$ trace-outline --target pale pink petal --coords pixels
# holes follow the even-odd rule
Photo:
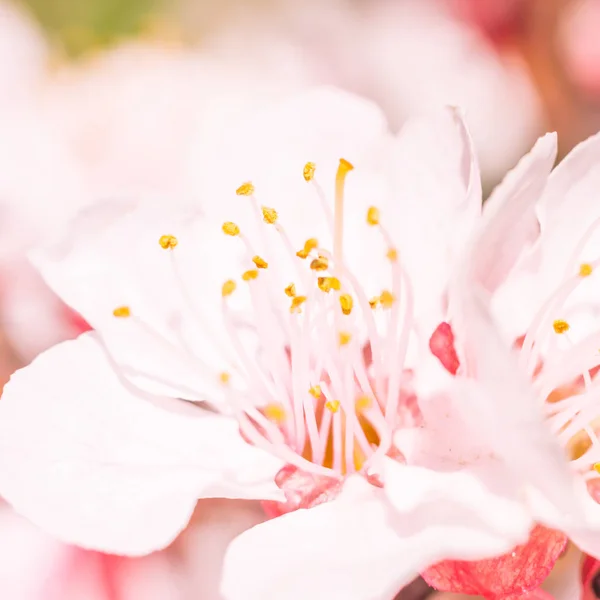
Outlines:
[[[399,514],[396,529],[399,535],[409,537],[414,534],[418,541],[417,528],[422,528],[422,536],[428,538],[439,557],[472,560],[496,556],[527,540],[532,523],[530,516],[520,502],[510,496],[497,493],[486,485],[479,476],[466,470],[446,472],[420,467],[406,466],[387,459],[384,472],[385,492]],[[429,566],[438,560],[427,557]],[[422,548],[422,553],[433,553],[431,549]]]
[[[390,166],[393,189],[392,203],[386,206],[392,217],[383,221],[390,228],[394,239],[401,250],[401,258],[408,271],[415,289],[417,311],[420,316],[427,315],[429,320],[440,322],[444,304],[443,296],[451,263],[463,250],[464,240],[474,226],[481,209],[481,185],[479,169],[471,140],[461,113],[456,109],[449,109],[430,118],[415,119],[408,122],[399,135]],[[427,324],[432,331],[436,322]]]
[[[337,499],[310,509],[301,509],[257,526],[236,538],[226,555],[222,589],[227,600],[328,598],[335,599],[390,599],[404,585],[410,582],[418,571],[446,556],[461,556],[468,558],[491,555],[507,550],[527,535],[530,522],[524,512],[498,511],[505,504],[492,502],[488,508],[474,509],[485,497],[475,479],[465,486],[466,478],[438,474],[433,471],[401,466],[390,462],[385,473],[385,489],[394,506],[386,502],[386,491],[367,484],[363,479],[349,479]]]
[[[392,138],[381,110],[375,105],[358,96],[333,88],[323,87],[308,91],[288,101],[269,105],[249,118],[219,133],[218,140],[200,137],[190,167],[194,196],[206,204],[206,212],[218,221],[235,221],[257,246],[256,251],[267,255],[281,244],[279,236],[256,217],[253,202],[248,198],[235,196],[235,189],[245,181],[254,183],[256,201],[261,205],[275,208],[279,214],[279,223],[286,231],[295,249],[300,249],[306,239],[316,237],[324,248],[332,248],[332,232],[327,213],[333,213],[336,172],[342,157],[356,168],[347,175],[344,204],[345,262],[360,275],[362,285],[375,284],[378,277],[368,277],[369,281],[363,281],[362,274],[371,275],[375,266],[381,266],[378,272],[386,269],[385,248],[380,251],[381,235],[366,226],[365,218],[368,205],[381,203],[387,190],[383,167],[389,155]],[[314,180],[307,182],[302,175],[307,161],[315,164]],[[282,251],[278,259],[288,274],[295,267]],[[353,243],[360,234],[365,244]]]
[[[552,270],[562,276],[577,244],[598,216],[597,204],[594,200],[594,195],[600,181],[600,134],[596,134],[575,147],[563,161],[553,171],[538,209],[543,236],[542,236],[544,260],[548,269],[552,260]],[[586,253],[596,257],[594,253],[598,248],[598,236],[593,236],[591,242],[586,247]]]
[[[95,333],[61,344],[42,354],[28,367],[17,372],[6,386],[0,406],[0,492],[17,510],[48,531],[71,543],[110,552],[129,554],[146,553],[169,544],[186,524],[199,497],[280,498],[272,479],[281,464],[270,456],[243,442],[236,422],[181,402],[138,394],[113,370]]]
[[[465,382],[460,392],[452,394],[455,409],[470,429],[477,432],[498,457],[502,459],[519,479],[538,489],[561,511],[569,514],[576,504],[573,479],[566,459],[559,445],[544,422],[541,408],[528,382],[520,370],[510,344],[502,339],[485,304],[472,289],[464,289],[456,308],[455,332],[465,350],[466,374],[475,377],[477,382],[471,381]]]
[[[82,212],[58,237],[57,242],[39,250],[33,256],[34,262],[51,288],[83,317],[99,333],[126,376],[137,385],[153,393],[173,395],[188,399],[220,399],[224,389],[219,377],[230,365],[225,329],[221,319],[221,285],[225,280],[242,272],[241,262],[236,273],[236,249],[241,252],[243,244],[224,235],[217,224],[212,227],[202,222],[197,208],[178,211],[163,205],[114,202],[100,204]],[[165,250],[158,244],[162,235],[175,235],[179,243],[174,250]],[[116,318],[113,311],[120,307],[128,307],[131,318]],[[213,253],[220,258],[217,262],[208,257]]]
[[[472,264],[472,276],[487,290],[492,292],[500,285],[524,250],[534,242],[539,234],[539,227],[535,211],[536,204],[544,191],[550,172],[556,159],[557,145],[557,134],[548,134],[538,140],[530,152],[522,158],[515,168],[509,172],[492,194],[486,203],[481,223],[478,228],[471,250]]]
[[[581,263],[590,263],[597,260],[600,253],[600,229],[597,224],[600,214],[595,197],[600,181],[600,133],[577,145],[566,158],[558,165],[549,178],[548,184],[539,206],[539,214],[542,231],[540,239],[542,259],[539,276],[536,285],[545,300],[566,277],[577,274]],[[571,307],[577,307],[578,311],[572,320],[574,342],[582,338],[597,321],[598,317],[594,308],[600,289],[598,277],[588,277],[569,298],[567,310]],[[580,326],[575,322],[578,318],[583,320]]]
[[[182,556],[186,579],[183,583],[183,589],[188,591],[188,597],[198,600],[222,600],[219,589],[224,556],[230,543],[235,537],[267,518],[259,503],[247,501],[215,499],[206,499],[199,502],[190,526],[176,543],[174,550]]]
[[[5,504],[0,509],[0,597],[10,600],[46,600],[44,593],[47,580],[51,577],[56,565],[62,561],[67,552],[66,547],[15,513]]]

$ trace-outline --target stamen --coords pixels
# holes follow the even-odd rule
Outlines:
[[[340,295],[339,300],[342,311],[344,315],[350,315],[352,311],[353,305],[353,299],[348,293]]]
[[[554,330],[557,334],[563,334],[567,332],[570,328],[570,326],[567,321],[560,319],[558,319],[553,322],[553,326]]]
[[[334,250],[333,254],[335,259],[336,264],[341,264],[343,257],[343,247],[344,193],[345,180],[348,173],[354,169],[353,165],[344,159],[340,159],[336,177],[335,187],[334,234]]]
[[[226,297],[231,295],[236,289],[237,285],[235,281],[233,280],[228,280],[222,284],[222,297]]]
[[[334,277],[319,277],[317,283],[320,290],[324,292],[329,293],[332,289],[338,292],[341,288],[341,284],[338,278]]]
[[[164,249],[173,249],[178,245],[178,240],[175,236],[168,234],[162,235],[159,239],[159,245]]]
[[[292,300],[290,308],[290,312],[293,313],[297,313],[297,314],[301,313],[301,305],[306,302],[307,298],[306,296],[295,296]]]
[[[113,315],[118,318],[127,318],[131,316],[131,312],[129,307],[127,306],[122,306],[115,308],[113,311]]]
[[[309,238],[305,243],[303,249],[297,252],[295,255],[303,259],[306,259],[312,250],[316,249],[318,246],[318,240],[315,238]]]
[[[222,229],[225,234],[231,236],[236,236],[240,234],[240,230],[239,228],[235,223],[231,222],[226,222],[222,224]]]
[[[296,296],[296,290],[295,285],[294,283],[290,283],[287,287],[285,287],[284,291],[287,296],[292,298]]]
[[[378,208],[374,206],[368,208],[366,220],[368,225],[374,226],[379,224],[380,216],[380,212]]]
[[[252,258],[252,260],[258,269],[267,269],[268,267],[268,263],[263,259],[259,256],[257,255]]]
[[[310,182],[314,177],[316,167],[315,163],[311,162],[307,162],[304,167],[303,172],[303,176],[305,180],[305,181]]]
[[[268,224],[275,224],[278,218],[278,212],[273,208],[262,206],[262,210],[263,218],[264,222]]]
[[[245,182],[237,188],[236,193],[239,196],[250,196],[254,194],[255,190],[255,189],[254,185],[250,182]]]
[[[390,248],[387,253],[386,256],[391,262],[396,262],[398,259],[398,253],[397,249],[393,248]]]
[[[322,271],[327,270],[329,265],[328,262],[327,258],[321,257],[314,259],[313,260],[310,265],[310,269],[317,271]]]
[[[395,299],[393,294],[387,290],[383,290],[380,296],[379,300],[381,304],[384,309],[390,309],[393,304]]]
[[[350,333],[342,331],[343,332],[339,332],[339,345],[342,346],[347,345],[350,341],[352,337]]]
[[[267,418],[272,421],[278,424],[282,423],[286,418],[286,413],[285,409],[282,404],[276,403],[272,403],[267,405],[264,409],[264,413]]]
[[[373,400],[367,396],[361,396],[356,400],[355,405],[355,409],[359,414],[371,408],[373,404]]]
[[[327,401],[325,404],[325,408],[327,408],[330,412],[335,414],[339,409],[340,405],[340,401],[338,400],[330,400],[332,401]]]
[[[579,275],[582,277],[587,277],[591,275],[593,271],[593,267],[591,264],[587,263],[581,263],[579,271]]]
[[[242,279],[247,282],[253,280],[257,279],[259,274],[258,270],[253,269],[247,271],[242,274]]]
[[[316,399],[319,399],[322,393],[321,388],[319,385],[314,385],[309,389],[309,393]]]
[[[230,374],[227,372],[222,372],[219,374],[219,378],[220,382],[224,385],[226,385],[229,383],[230,379]]]
[[[371,308],[372,309],[376,309],[379,304],[380,300],[380,297],[376,297],[378,296],[371,298],[369,301],[369,305]]]

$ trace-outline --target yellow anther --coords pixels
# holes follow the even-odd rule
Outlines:
[[[562,334],[567,332],[570,328],[570,326],[567,321],[560,319],[558,319],[553,322],[553,326],[554,330],[557,334]]]
[[[377,308],[378,305],[380,301],[380,298],[376,296],[370,299],[369,302],[370,307],[373,309]]]
[[[286,417],[286,412],[284,407],[281,404],[273,403],[265,406],[264,411],[265,416],[270,420],[276,423],[280,423],[284,421]]]
[[[313,259],[310,265],[310,269],[317,271],[323,271],[328,269],[328,261],[326,257],[318,257],[320,258]]]
[[[259,274],[258,270],[254,269],[246,271],[242,275],[242,279],[247,282],[253,280],[257,279]]]
[[[321,395],[321,387],[318,385],[313,385],[309,390],[309,392],[314,398],[319,399]]]
[[[262,210],[263,218],[264,222],[268,224],[273,224],[277,221],[278,217],[277,211],[273,208],[262,206]]]
[[[296,290],[295,285],[294,283],[290,283],[289,285],[285,287],[284,291],[287,296],[292,298],[296,296]]]
[[[308,182],[312,180],[314,177],[316,167],[315,163],[311,162],[307,162],[304,167],[303,172],[304,179]]]
[[[250,182],[245,182],[237,188],[236,193],[239,196],[251,196],[255,191],[254,185]]]
[[[268,263],[263,259],[259,256],[257,255],[252,258],[252,260],[258,269],[264,269],[268,268]]]
[[[231,236],[235,236],[239,235],[240,231],[239,226],[232,222],[226,222],[222,224],[222,229],[225,234]]]
[[[233,280],[228,280],[223,283],[222,288],[222,297],[226,297],[231,295],[236,289],[237,285],[235,281]]]
[[[587,277],[591,275],[593,271],[593,267],[591,264],[587,263],[581,263],[579,271],[579,275],[582,277]]]
[[[398,253],[396,249],[394,248],[390,248],[387,253],[386,256],[391,262],[396,262],[398,258]]]
[[[338,400],[331,400],[333,401],[328,401],[325,403],[325,407],[330,411],[335,414],[339,409],[340,405],[340,401]]]
[[[383,290],[380,296],[379,300],[381,304],[384,309],[390,309],[394,303],[395,299],[392,293],[387,290]]]
[[[339,280],[335,277],[319,277],[317,281],[320,290],[327,293],[331,290],[339,291],[341,288],[341,284]]]
[[[372,406],[373,402],[371,398],[367,396],[362,396],[356,399],[355,406],[356,412],[362,412],[368,409]]]
[[[309,252],[317,248],[318,246],[318,240],[315,238],[310,238],[305,241],[304,248],[305,251]]]
[[[178,243],[178,239],[172,235],[168,234],[166,235],[162,235],[159,239],[159,245],[164,249],[174,249]]]
[[[229,373],[227,372],[222,372],[219,374],[219,378],[220,382],[224,385],[227,385],[229,382],[231,377]]]
[[[115,308],[113,311],[113,315],[118,318],[126,318],[131,316],[131,312],[129,307],[127,306],[122,306]]]
[[[336,261],[341,263],[343,254],[344,212],[344,193],[346,176],[350,171],[354,169],[353,165],[344,159],[340,159],[336,175],[335,184],[334,219],[334,230],[333,243],[334,241],[333,255]]]
[[[302,259],[306,259],[312,250],[316,249],[318,246],[318,240],[315,238],[311,238],[305,241],[304,248],[295,254]]]
[[[342,346],[346,345],[350,342],[351,338],[352,337],[350,333],[341,331],[343,332],[339,332],[339,345]]]
[[[378,225],[380,220],[380,212],[378,208],[374,206],[368,208],[366,220],[369,226],[373,226]]]
[[[351,313],[353,306],[353,299],[351,295],[347,294],[342,294],[339,298],[341,309],[344,315],[348,315]]]
[[[348,172],[353,170],[354,168],[353,164],[343,158],[342,157],[339,161],[338,171],[337,175],[340,176],[340,172],[345,175]]]
[[[307,297],[305,296],[295,296],[292,300],[290,308],[290,312],[293,313],[300,313],[301,311],[301,306],[305,301],[306,303]]]
[[[598,462],[593,465],[594,470],[598,473],[600,473],[600,462],[599,464]]]

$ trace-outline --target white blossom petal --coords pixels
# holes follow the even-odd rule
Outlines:
[[[124,384],[107,360],[105,352],[94,333],[61,344],[42,354],[29,366],[17,372],[6,386],[0,405],[0,493],[21,513],[46,530],[68,542],[113,553],[142,554],[164,547],[185,527],[198,498],[218,496],[246,498],[281,497],[272,479],[281,465],[273,457],[245,443],[239,435],[237,422],[179,402],[175,406],[180,414],[167,410],[169,399],[144,396]]]
[[[527,538],[530,522],[523,512],[505,511],[506,505],[500,501],[491,502],[488,509],[482,499],[488,499],[475,479],[453,474],[441,475],[429,470],[402,466],[389,461],[385,471],[386,491],[371,486],[361,479],[353,478],[347,481],[341,494],[336,500],[307,510],[303,509],[257,526],[241,535],[232,543],[226,556],[222,590],[227,600],[273,600],[277,599],[298,600],[310,597],[322,597],[334,600],[388,600],[421,570],[446,557],[473,559],[501,553]],[[393,504],[386,502],[386,492]]]

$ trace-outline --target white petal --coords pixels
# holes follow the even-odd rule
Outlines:
[[[559,227],[561,234],[577,239],[577,234],[581,235],[586,226],[591,223],[586,220],[590,213],[595,214],[596,203],[590,198],[597,187],[598,179],[600,175],[600,134],[596,134],[576,146],[553,171],[538,210],[542,228]],[[573,242],[564,240],[565,245],[569,248],[573,247]]]
[[[110,352],[131,381],[152,393],[173,395],[189,399],[219,399],[224,391],[218,375],[229,368],[227,340],[221,320],[221,283],[231,275],[220,262],[207,259],[212,251],[225,262],[224,236],[217,225],[212,228],[198,219],[198,210],[174,210],[165,205],[121,203],[101,203],[81,213],[59,237],[58,242],[35,253],[34,262],[51,288],[66,302],[78,311],[103,338]],[[166,234],[176,235],[179,243],[174,251],[161,249],[159,238]],[[131,318],[115,318],[113,310],[126,305],[131,312]]]
[[[490,292],[495,290],[502,282],[526,247],[532,244],[539,235],[539,226],[535,212],[536,205],[544,190],[551,170],[556,159],[557,147],[557,134],[547,134],[540,138],[529,153],[522,158],[514,169],[510,171],[494,191],[486,203],[481,224],[478,229],[471,251],[473,275],[482,286]]]
[[[547,297],[565,277],[576,275],[580,264],[596,261],[600,255],[600,229],[597,222],[600,216],[596,194],[600,184],[600,133],[577,145],[556,168],[551,175],[539,208],[542,233],[540,240],[543,261],[538,286],[543,297]],[[598,315],[595,308],[600,288],[598,277],[587,277],[569,298],[564,308],[565,312],[574,308],[574,318],[592,319],[591,327],[598,324]],[[578,324],[573,320],[571,337],[575,342],[588,333],[587,323]],[[587,241],[580,246],[583,238],[589,234]]]
[[[224,556],[231,541],[243,532],[266,519],[266,515],[258,502],[215,499],[206,499],[199,502],[194,518],[186,531],[177,541],[174,550],[185,555],[186,576],[191,589],[199,591],[199,595],[193,595],[194,600],[222,600],[219,588]]]
[[[138,395],[123,384],[107,360],[104,350],[93,334],[85,334],[76,340],[61,344],[42,354],[28,367],[17,372],[6,386],[0,406],[0,493],[19,511],[41,527],[69,542],[114,553],[143,554],[167,545],[186,524],[199,497],[217,496],[259,498],[279,493],[271,479],[281,465],[270,456],[242,441],[235,422],[180,402],[176,403],[178,412],[167,410],[169,400]]]
[[[502,458],[519,479],[536,487],[560,510],[570,512],[575,505],[573,481],[569,467],[560,447],[545,424],[541,408],[529,384],[522,373],[510,345],[502,340],[485,304],[472,290],[464,289],[461,301],[461,312],[457,314],[455,331],[460,344],[465,348],[466,362],[466,374],[475,377],[477,381],[465,381],[461,392],[453,395],[454,405],[468,426],[483,438],[498,457]]]
[[[4,505],[0,508],[0,530],[2,534],[0,541],[0,595],[8,600],[38,600],[45,597],[44,593],[49,579],[65,557],[68,551],[66,547],[21,517],[17,515],[8,507]]]
[[[433,471],[390,465],[386,473],[386,485],[391,486],[387,493],[396,504],[395,508],[388,503],[385,492],[357,478],[348,479],[338,499],[308,510],[300,510],[257,526],[240,536],[232,543],[226,556],[222,589],[227,600],[300,600],[306,598],[328,598],[332,600],[389,600],[422,569],[446,557],[471,559],[503,552],[528,536],[530,521],[521,514],[506,513],[498,517],[493,513],[496,508],[507,508],[504,504],[491,504],[487,520],[481,519],[485,506],[476,512],[474,504],[485,496],[478,492],[470,499],[469,494],[480,490],[476,484],[456,489],[456,484],[465,484],[465,478],[456,478],[452,475],[440,476]],[[509,531],[501,530],[508,520]]]
[[[393,182],[393,203],[389,207],[391,218],[389,223],[394,239],[401,249],[401,257],[409,272],[415,288],[417,309],[421,315],[431,312],[430,318],[434,327],[439,322],[443,306],[443,294],[447,281],[449,266],[461,251],[465,238],[473,228],[481,208],[481,187],[480,174],[471,139],[460,112],[455,109],[448,109],[444,112],[429,119],[415,119],[407,123],[400,133],[391,165]]]
[[[533,523],[525,507],[515,499],[493,493],[476,475],[466,471],[444,473],[420,467],[405,466],[391,460],[386,460],[384,470],[385,492],[399,514],[395,522],[397,534],[408,538],[421,528],[422,541],[427,537],[436,550],[428,549],[425,544],[420,550],[423,554],[421,561],[429,565],[444,558],[475,560],[500,554],[527,540]]]

